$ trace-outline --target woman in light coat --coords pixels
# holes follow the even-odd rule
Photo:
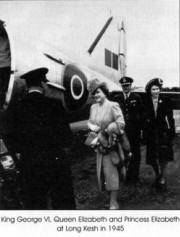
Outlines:
[[[105,148],[106,139],[102,139],[106,137],[109,132],[109,135],[114,128],[117,132],[117,134],[123,132],[125,124],[122,112],[119,106],[116,102],[112,102],[107,99],[108,94],[108,90],[105,83],[100,83],[96,78],[90,82],[89,89],[90,94],[94,97],[95,103],[91,106],[90,113],[90,117],[88,123],[90,130],[95,132],[98,134],[99,138],[104,144],[104,151],[102,148],[96,149],[97,155],[97,166],[98,184],[101,191],[102,186],[101,173],[103,173],[105,184],[105,189],[110,192],[110,209],[119,209],[118,199],[118,192],[120,185],[118,167],[120,160],[119,152],[120,152],[118,145],[112,146],[109,150]]]

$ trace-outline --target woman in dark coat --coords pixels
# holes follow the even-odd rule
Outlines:
[[[152,166],[156,176],[155,186],[157,189],[164,190],[166,189],[166,175],[165,173],[168,162],[173,160],[172,139],[175,133],[175,128],[174,123],[173,112],[171,106],[170,100],[161,96],[160,93],[162,86],[163,81],[158,78],[154,78],[147,83],[146,87],[146,91],[147,97],[145,109],[146,109],[146,113],[145,130],[147,138],[147,164],[153,165]]]

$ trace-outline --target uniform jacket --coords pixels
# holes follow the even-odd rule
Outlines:
[[[62,118],[60,111],[51,103],[49,99],[45,98],[43,94],[36,92],[32,92],[34,93],[29,93],[22,99],[14,109],[11,118],[11,123],[10,125],[12,130],[11,134],[16,142],[14,150],[21,153],[24,159],[31,160],[37,160],[50,159],[50,157],[55,157],[63,153],[63,149],[65,138],[66,131],[63,131],[69,129]]]
[[[143,118],[143,104],[141,98],[137,93],[131,92],[128,98],[125,100],[123,92],[122,92],[113,99],[117,102],[118,102],[122,110],[124,117],[126,126],[126,130],[130,130],[140,129],[142,124]]]
[[[19,164],[21,181],[20,184],[22,188],[22,195],[24,200],[25,208],[30,209],[47,209],[47,200],[51,197],[51,204],[53,209],[75,209],[75,205],[73,191],[70,166],[63,148],[68,145],[68,141],[72,140],[70,128],[66,122],[66,120],[62,105],[56,101],[48,99],[42,94],[38,92],[27,93],[23,99],[13,106],[8,113],[8,125],[9,129],[8,138],[8,144],[11,143],[11,147],[14,153],[20,153],[20,160]]]

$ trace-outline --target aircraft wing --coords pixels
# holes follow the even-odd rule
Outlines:
[[[2,15],[7,33],[7,40],[9,40],[11,55],[11,70],[9,87],[7,92],[6,103],[12,102],[15,98],[19,98],[24,91],[24,82],[19,77],[26,72],[40,67],[44,67],[48,68],[47,79],[52,82],[59,84],[65,87],[66,91],[63,95],[62,99],[63,105],[72,121],[87,118],[90,101],[87,86],[90,80],[97,78],[101,81],[106,82],[111,91],[120,91],[118,80],[121,75],[121,71],[126,69],[126,48],[124,24],[123,23],[119,33],[123,38],[121,45],[118,38],[116,27],[116,40],[111,35],[110,26],[112,29],[113,18],[109,17],[97,35],[97,26],[96,29],[96,37],[92,44],[84,42],[84,45],[79,44],[80,37],[83,37],[83,31],[80,36],[76,29],[72,29],[71,25],[75,26],[73,21],[72,22],[67,19],[61,19],[58,9],[53,8],[53,16],[49,10],[51,6],[47,3],[42,6],[48,11],[39,18],[42,8],[37,8],[35,3],[31,8],[24,6],[22,20],[18,20],[16,16],[16,9],[19,5],[15,4],[15,9],[9,9],[10,14],[6,18],[6,14]],[[179,107],[179,94],[169,93],[172,98],[175,109]],[[112,44],[112,48],[103,43],[111,43],[116,41],[116,46]],[[119,61],[123,56],[123,64]],[[78,23],[78,28],[83,27]],[[118,44],[120,44],[119,51],[118,50]],[[73,20],[77,20],[74,16]],[[1,13],[6,12],[1,10]]]

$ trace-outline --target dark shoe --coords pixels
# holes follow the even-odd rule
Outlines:
[[[159,178],[156,178],[154,182],[152,184],[152,188],[158,189],[159,185],[159,179],[161,178],[157,177]]]
[[[159,180],[159,184],[160,188],[159,187],[160,192],[166,192],[167,190],[167,183],[165,178],[163,178]]]
[[[156,180],[154,184],[154,186],[156,190],[157,191],[162,193],[167,191],[167,183],[165,178],[160,178],[156,179]]]

